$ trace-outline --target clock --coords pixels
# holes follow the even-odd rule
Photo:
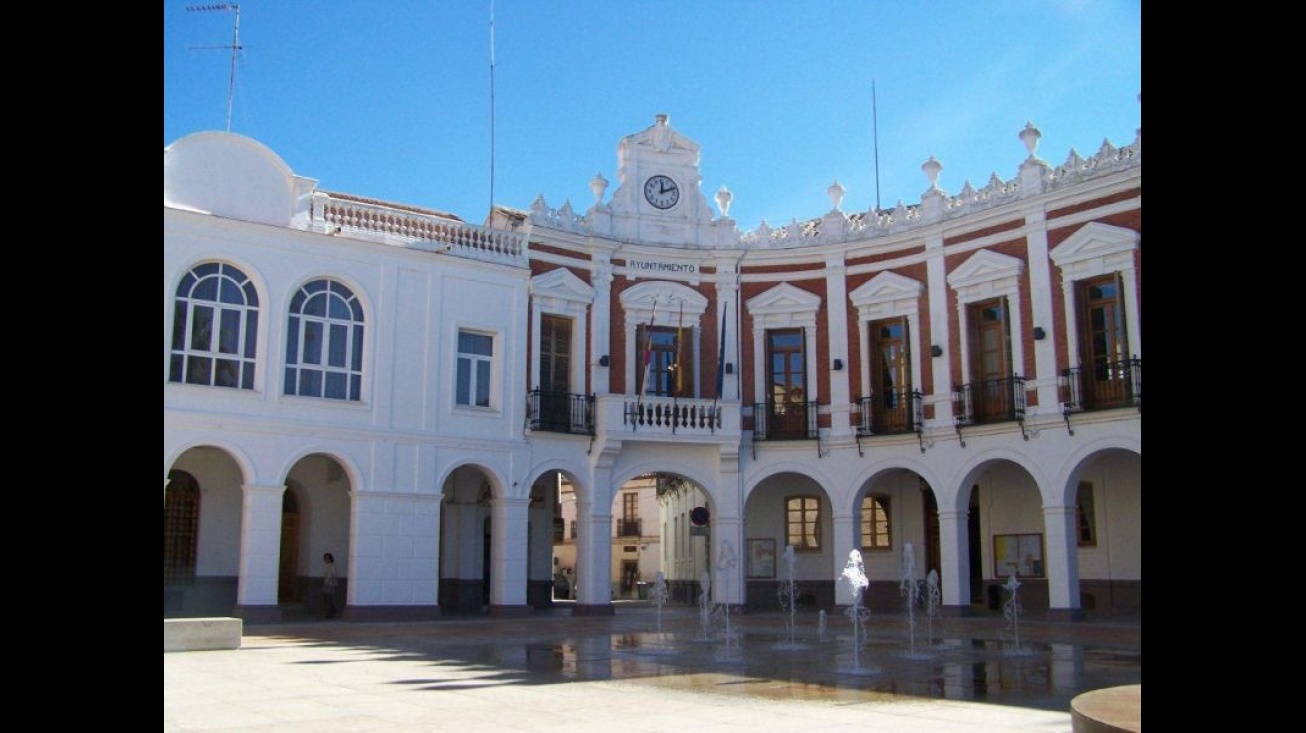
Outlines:
[[[646,200],[657,209],[669,209],[677,204],[680,194],[680,190],[677,184],[667,176],[658,174],[649,178],[644,185],[643,189]]]

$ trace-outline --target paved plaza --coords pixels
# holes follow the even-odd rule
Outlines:
[[[327,733],[354,731],[473,731],[790,732],[875,731],[957,733],[1071,733],[1070,699],[1091,690],[1141,683],[1141,623],[1139,619],[1056,623],[1021,619],[1015,626],[999,615],[908,624],[906,617],[872,613],[865,623],[865,644],[856,644],[851,620],[807,612],[793,617],[779,613],[735,615],[703,625],[698,608],[618,602],[613,617],[574,617],[567,605],[515,619],[447,618],[429,622],[384,623],[308,620],[293,623],[245,625],[240,649],[164,653],[164,729],[170,731],[262,732],[300,730]]]

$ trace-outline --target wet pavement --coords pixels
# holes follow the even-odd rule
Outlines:
[[[1070,700],[1085,691],[1141,683],[1141,623],[1138,619],[1056,623],[1021,619],[1015,627],[1000,616],[917,622],[913,632],[904,618],[874,613],[865,621],[866,644],[854,645],[853,624],[844,616],[829,616],[823,633],[816,613],[798,614],[791,631],[786,613],[732,615],[728,632],[719,617],[705,633],[697,607],[618,603],[614,617],[573,617],[567,605],[519,619],[447,618],[429,622],[355,623],[336,620],[245,626],[240,650],[164,653],[165,731],[276,731],[304,728],[323,733],[342,731],[758,731],[1014,731],[1071,732]]]

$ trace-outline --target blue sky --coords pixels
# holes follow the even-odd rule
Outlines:
[[[831,206],[825,189],[836,179],[845,187],[844,212],[917,203],[929,183],[919,167],[932,154],[944,165],[938,184],[953,195],[968,181],[981,188],[994,172],[1009,181],[1026,155],[1017,133],[1031,120],[1043,133],[1037,154],[1056,166],[1074,149],[1087,158],[1107,139],[1118,147],[1133,142],[1141,124],[1141,0],[850,0],[650,0],[546,2],[542,0],[250,0],[242,3],[230,131],[254,138],[278,153],[297,174],[318,180],[320,188],[446,211],[474,223],[483,223],[491,202],[524,209],[540,194],[555,208],[568,199],[579,213],[594,203],[587,183],[598,172],[617,185],[616,144],[666,112],[674,129],[701,144],[701,191],[709,197],[723,184],[735,195],[729,212],[743,231],[822,216]],[[231,61],[232,11],[188,11],[205,3],[165,2],[164,146],[190,133],[226,128]],[[494,29],[493,106],[491,102],[491,11]]]

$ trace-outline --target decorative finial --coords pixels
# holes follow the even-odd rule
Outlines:
[[[926,174],[930,184],[930,189],[934,190],[938,189],[937,182],[940,173],[943,167],[941,163],[931,154],[929,158],[922,166],[922,170]]]
[[[836,211],[840,210],[840,206],[845,193],[844,187],[835,179],[833,183],[827,188],[827,195],[829,196],[832,206],[832,210]]]
[[[1031,159],[1036,157],[1035,153],[1037,148],[1041,133],[1037,127],[1033,126],[1032,122],[1028,121],[1026,125],[1018,135],[1024,145]]]
[[[596,205],[601,204],[604,194],[609,183],[600,173],[596,173],[596,176],[589,182],[589,187],[594,196]]]
[[[718,206],[722,218],[727,218],[729,208],[733,198],[732,194],[725,185],[722,185],[715,194],[715,200]]]

